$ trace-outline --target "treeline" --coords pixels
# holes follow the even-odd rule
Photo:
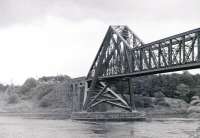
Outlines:
[[[155,75],[151,75],[143,77],[140,77],[133,79],[133,85],[135,93],[141,95],[154,97],[156,93],[160,93],[165,95],[167,97],[184,99],[186,102],[190,102],[191,101],[191,97],[196,95],[200,96],[200,74],[193,75],[191,74],[187,71],[186,71],[181,74],[173,73],[174,74]]]

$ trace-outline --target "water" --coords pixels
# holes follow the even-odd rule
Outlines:
[[[83,122],[68,120],[62,120],[40,119],[35,119],[16,117],[8,117],[0,116],[0,138],[200,138],[200,121],[196,120],[192,120],[180,118],[162,119],[155,119],[151,121],[135,122]]]

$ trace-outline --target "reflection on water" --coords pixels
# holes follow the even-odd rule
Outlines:
[[[157,120],[142,122],[112,122],[91,124],[85,123],[90,126],[89,127],[88,131],[92,131],[89,133],[93,134],[97,134],[96,137],[111,138],[200,138],[200,124],[199,126],[200,121],[196,120],[193,120],[173,118],[174,119],[167,119]]]
[[[0,138],[200,138],[200,120],[191,120],[180,118],[162,119],[149,121],[137,122],[83,122],[67,120],[54,120],[32,119],[26,119],[18,117],[0,117]]]

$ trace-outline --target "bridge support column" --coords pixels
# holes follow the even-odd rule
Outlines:
[[[132,111],[136,110],[136,109],[134,101],[134,91],[133,87],[132,78],[129,78],[128,81],[129,88],[130,100],[130,107],[131,107],[130,111],[132,112]]]
[[[200,61],[200,32],[198,32],[197,35],[197,41],[198,53],[198,61]]]

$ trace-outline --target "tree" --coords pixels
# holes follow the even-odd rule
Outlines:
[[[25,94],[31,90],[29,89],[31,89],[37,86],[37,80],[36,80],[33,78],[28,78],[22,86],[21,85],[20,92],[21,94]]]
[[[200,96],[200,85],[196,85],[196,86],[191,88],[191,97],[194,96]]]
[[[180,84],[176,87],[176,89],[175,93],[177,94],[178,98],[180,98],[186,101],[186,102],[190,102],[190,96],[191,92],[189,86],[185,84],[182,83]]]
[[[193,77],[194,76],[187,71],[184,71],[182,75],[180,77],[180,81],[185,84],[189,86],[193,86],[195,83]]]

